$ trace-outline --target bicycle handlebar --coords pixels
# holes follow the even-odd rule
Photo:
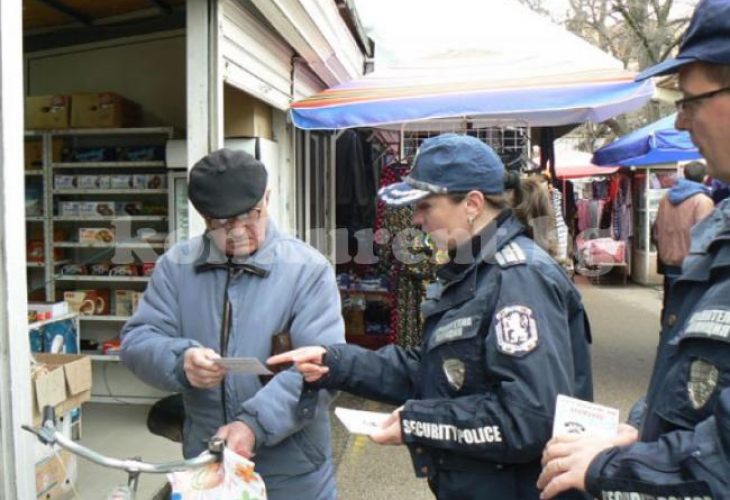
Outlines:
[[[53,407],[47,406],[43,412],[44,417],[42,426],[39,430],[23,424],[22,428],[34,434],[42,443],[50,445],[56,444],[69,451],[90,461],[106,467],[124,470],[130,473],[167,473],[194,469],[220,461],[225,443],[221,438],[214,438],[209,441],[208,450],[191,459],[160,463],[147,463],[134,459],[120,459],[106,456],[79,444],[68,438],[56,430],[55,421],[55,413]]]

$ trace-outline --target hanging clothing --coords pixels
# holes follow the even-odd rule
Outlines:
[[[422,323],[419,309],[425,297],[424,281],[432,281],[435,270],[431,247],[425,240],[425,234],[412,227],[413,209],[409,206],[397,208],[388,206],[379,200],[377,210],[376,231],[386,231],[390,238],[382,245],[378,245],[379,269],[382,274],[389,275],[391,279],[393,307],[391,311],[391,342],[403,347],[418,346],[421,342]],[[386,166],[381,175],[381,187],[400,181],[409,170],[409,165],[401,163]]]

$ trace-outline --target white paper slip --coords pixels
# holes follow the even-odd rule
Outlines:
[[[335,407],[335,414],[340,420],[350,433],[357,434],[370,435],[376,431],[381,429],[381,425],[391,414],[385,413],[349,409],[340,407]]]
[[[614,408],[604,406],[558,394],[553,429],[553,436],[566,435],[591,435],[609,437],[617,436],[619,420],[619,410]]]
[[[216,359],[213,362],[227,369],[229,373],[242,374],[265,375],[270,375],[274,374],[257,358],[253,357],[239,357],[237,358],[228,357]]]

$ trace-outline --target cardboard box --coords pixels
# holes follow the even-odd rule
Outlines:
[[[34,355],[36,361],[44,365],[48,371],[35,374],[32,381],[33,401],[34,399],[33,417],[34,425],[41,425],[42,411],[45,406],[54,406],[57,417],[63,415],[79,406],[90,399],[91,389],[91,362],[89,356],[83,355],[55,354],[39,353]]]
[[[26,169],[43,169],[43,150],[42,141],[38,140],[26,140],[24,146],[24,161]],[[59,139],[54,139],[52,142],[52,162],[60,162],[62,158],[63,141]]]
[[[58,454],[47,457],[36,464],[36,500],[67,500],[75,497],[72,487],[76,482],[78,473],[77,458],[71,453],[65,450],[60,450]]]
[[[65,95],[46,95],[44,96],[28,96],[25,100],[25,125],[26,129],[65,129],[69,127],[71,106],[70,101],[70,97]]]
[[[139,105],[128,100],[117,94],[110,92],[88,94],[72,94],[71,128],[108,128],[131,127],[140,124],[141,111]]]
[[[273,140],[272,125],[272,111],[271,107],[247,94],[226,85],[224,89],[224,137],[260,137]]]

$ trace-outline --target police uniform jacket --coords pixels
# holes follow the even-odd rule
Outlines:
[[[426,477],[439,499],[538,499],[536,483],[539,474],[541,451],[551,436],[556,395],[564,394],[590,400],[592,396],[588,322],[578,292],[555,262],[524,233],[524,226],[507,210],[471,242],[475,248],[468,263],[456,264],[458,256],[439,271],[439,280],[430,286],[422,310],[424,325],[422,345],[418,349],[389,346],[374,352],[349,345],[328,346],[324,361],[331,371],[316,386],[341,389],[369,398],[404,406],[401,415],[402,438],[409,449],[417,476]],[[570,492],[560,498],[583,498],[582,493]]]
[[[611,449],[599,455],[590,466],[586,479],[587,489],[600,498],[693,498],[730,499],[730,465],[727,444],[730,426],[730,391],[722,389],[730,388],[730,201],[725,201],[693,230],[691,253],[684,263],[682,275],[674,286],[662,320],[662,335],[646,400],[646,407],[640,434],[641,443],[622,449]]]

